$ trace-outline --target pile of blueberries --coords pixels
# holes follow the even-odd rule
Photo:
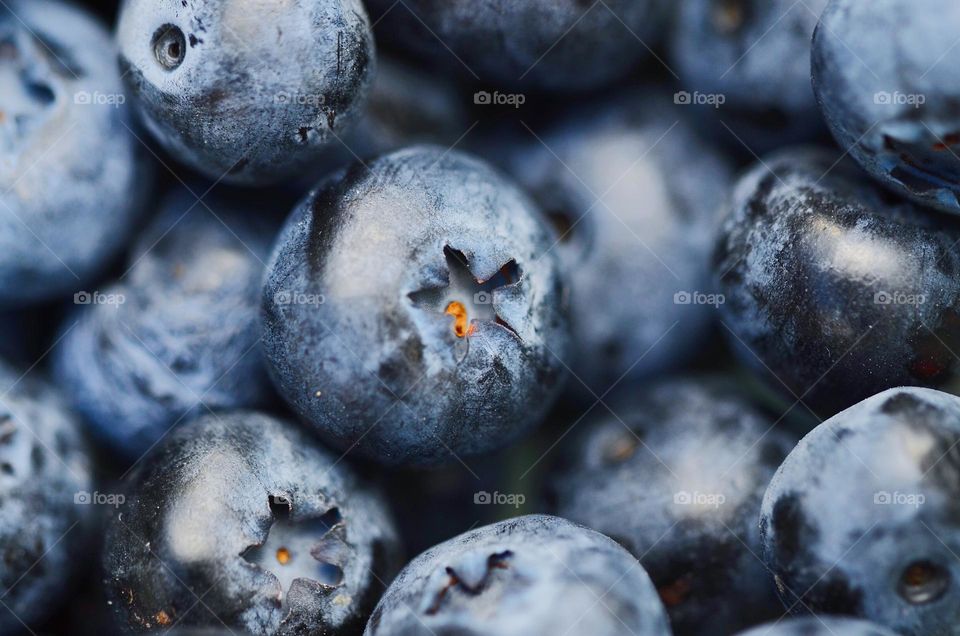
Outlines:
[[[960,2],[939,0],[0,0],[0,635],[115,634],[342,636],[960,636],[960,74]]]

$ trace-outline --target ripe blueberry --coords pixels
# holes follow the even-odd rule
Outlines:
[[[107,31],[93,17],[72,5],[50,0],[13,0],[0,6],[0,254],[0,301],[8,305],[56,298],[91,280],[122,248],[137,219],[146,189],[145,168],[137,151],[139,144],[130,132],[128,109],[114,58],[114,46]]]
[[[107,594],[121,628],[128,633],[182,627],[226,627],[256,634],[349,634],[360,630],[381,588],[381,581],[389,580],[397,563],[398,547],[394,526],[382,499],[355,477],[349,468],[288,423],[254,412],[232,412],[201,417],[190,429],[178,429],[149,455],[129,480],[127,498],[109,520],[104,555]]]
[[[474,636],[545,636],[567,632],[597,636],[631,633],[649,636],[669,636],[667,617],[648,576],[636,559],[609,538],[555,516],[532,515],[511,519],[468,532],[429,549],[407,565],[383,595],[368,624],[364,636],[428,636],[432,634],[470,634]]]
[[[785,620],[758,627],[739,634],[738,636],[897,636],[892,632],[875,624],[855,619],[825,616],[818,616]]]
[[[729,633],[779,616],[781,611],[769,573],[761,560],[757,521],[761,499],[770,479],[795,442],[790,435],[772,428],[771,421],[716,378],[663,381],[639,393],[623,394],[610,400],[613,413],[595,418],[576,442],[573,461],[559,473],[555,482],[559,514],[614,538],[640,559],[661,595],[677,634],[706,634]]]
[[[852,165],[841,163],[828,151],[789,149],[765,159],[739,182],[733,198],[733,210],[724,227],[714,262],[726,303],[720,308],[726,331],[744,363],[769,376],[774,386],[786,388],[791,399],[801,399],[824,418],[883,389],[904,385],[940,386],[954,377],[960,336],[960,225],[950,216],[926,212],[875,187]]]
[[[960,563],[955,556],[960,548],[960,505],[956,496],[960,477],[960,398],[926,388],[897,388],[880,393],[844,411],[818,426],[792,451],[773,478],[763,500],[760,523],[764,558],[776,576],[777,588],[787,609],[795,613],[814,612],[860,616],[909,636],[960,635]]]
[[[269,222],[258,219],[253,209],[232,199],[211,197],[201,204],[181,190],[168,197],[160,214],[140,236],[123,279],[101,292],[87,293],[82,306],[66,319],[54,360],[57,379],[100,440],[125,457],[137,459],[174,426],[209,410],[261,405],[268,394],[268,382],[259,345],[259,290],[274,228]]]
[[[508,445],[538,422],[559,390],[569,336],[559,269],[545,228],[540,224],[533,205],[515,186],[483,163],[464,154],[428,147],[415,147],[381,157],[367,166],[359,163],[321,185],[293,212],[275,247],[267,272],[263,298],[264,346],[270,369],[283,398],[334,447],[358,452],[387,464],[431,464]]]
[[[346,132],[361,107],[374,64],[374,46],[367,17],[360,0],[313,0],[291,3],[257,2],[249,0],[212,0],[188,3],[177,0],[126,0],[121,9],[118,25],[121,67],[146,126],[163,147],[179,160],[215,179],[244,184],[262,184],[302,173]]]
[[[65,598],[89,548],[87,541],[92,530],[89,500],[92,484],[91,463],[77,423],[65,405],[47,384],[31,377],[23,378],[5,363],[0,363],[0,602],[0,634],[13,634],[55,614],[59,604]]]
[[[813,84],[818,103],[838,143],[873,176],[888,187],[922,204],[960,214],[960,158],[956,155],[960,144],[960,92],[954,78],[960,61],[960,51],[956,46],[956,25],[960,22],[960,5],[952,0],[877,0],[868,4],[850,0],[833,0],[823,14],[814,37],[812,60]]]

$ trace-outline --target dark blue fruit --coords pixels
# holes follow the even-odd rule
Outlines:
[[[244,184],[261,184],[304,173],[332,146],[336,146],[360,111],[374,65],[374,45],[367,16],[360,0],[312,0],[279,3],[244,0],[124,0],[116,30],[120,49],[120,64],[144,123],[159,143],[177,159],[215,179]]]
[[[626,633],[648,636],[669,636],[670,632],[665,612],[645,571],[629,553],[605,536],[554,516],[528,515],[472,530],[428,550],[409,563],[387,590],[370,619],[364,636],[425,636],[455,634],[474,636],[553,636],[566,633],[612,636]]]
[[[940,386],[955,377],[960,338],[960,227],[952,217],[929,213],[874,186],[851,164],[839,163],[833,152],[791,149],[766,158],[740,181],[716,252],[715,269],[727,302],[721,308],[726,331],[744,363],[765,375],[792,400],[801,399],[823,418],[879,391],[901,385]]]
[[[526,143],[499,144],[489,150],[489,158],[500,163],[537,201],[556,230],[552,248],[561,258],[569,280],[575,353],[570,365],[576,377],[573,388],[582,389],[581,381],[598,397],[619,382],[646,378],[680,366],[700,350],[716,315],[717,302],[711,303],[710,255],[721,209],[732,180],[730,165],[720,154],[696,136],[668,96],[658,90],[628,93],[617,99],[570,110],[561,120]]]
[[[249,411],[201,417],[190,430],[180,428],[154,451],[129,479],[127,499],[109,521],[104,554],[106,592],[120,627],[126,634],[182,627],[226,627],[255,635],[350,634],[358,632],[398,563],[398,547],[394,525],[381,498],[356,478],[349,468],[288,423]]]
[[[817,427],[800,442],[775,475],[764,497],[760,522],[764,557],[776,577],[777,586],[785,606],[794,613],[812,612],[860,616],[908,636],[954,636],[960,633],[960,504],[956,495],[960,477],[960,398],[926,388],[896,388],[880,393],[844,411]]]
[[[580,425],[586,428],[574,444],[573,459],[555,478],[558,514],[615,538],[641,561],[657,588],[677,634],[729,634],[744,627],[778,617],[782,613],[770,575],[758,556],[760,549],[757,522],[762,496],[772,475],[793,446],[793,437],[773,427],[773,423],[730,387],[716,378],[665,381],[637,393],[629,392],[609,400],[615,416],[606,412]]]
[[[264,347],[275,383],[291,407],[335,447],[391,464],[433,464],[506,446],[538,423],[559,391],[569,339],[562,284],[547,230],[541,225],[531,202],[511,183],[483,163],[464,154],[428,147],[412,147],[354,167],[324,182],[296,208],[280,236],[269,265],[263,295]]]
[[[960,214],[960,92],[954,78],[960,61],[960,50],[956,45],[956,27],[960,20],[960,5],[952,0],[877,0],[867,3],[850,0],[832,0],[822,17],[814,37],[812,60],[813,85],[821,109],[837,141],[875,178],[888,187],[924,205]]]
[[[493,0],[479,3],[468,0],[370,0],[371,17],[382,36],[395,45],[417,54],[432,67],[445,68],[482,82],[519,87],[568,92],[600,87],[619,79],[650,54],[666,25],[670,3],[666,0],[607,0],[598,4],[579,0]]]
[[[12,634],[23,631],[56,614],[60,603],[67,597],[77,573],[82,570],[90,533],[92,477],[90,459],[77,422],[60,399],[46,383],[32,377],[23,377],[3,362],[0,366],[0,634]]]
[[[130,132],[129,110],[115,62],[115,48],[106,29],[90,15],[69,4],[48,0],[9,0],[0,6],[0,301],[7,306],[67,296],[93,278],[121,250],[138,217],[147,187],[145,170],[137,150],[139,143]]]
[[[783,620],[742,632],[737,636],[896,636],[893,632],[872,623],[854,619],[823,616]]]
[[[204,204],[180,190],[164,203],[162,212],[138,239],[123,278],[100,292],[87,292],[77,301],[85,304],[66,320],[54,361],[57,378],[98,439],[125,457],[137,459],[176,425],[213,410],[257,406],[269,396],[269,384],[260,349],[259,290],[275,227],[254,208],[232,199],[211,197]]]

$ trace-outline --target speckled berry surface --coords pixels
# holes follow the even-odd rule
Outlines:
[[[739,634],[738,636],[896,636],[895,633],[878,625],[857,619],[825,616],[788,619],[755,628]]]
[[[0,608],[0,634],[15,634],[55,614],[66,599],[76,576],[84,568],[83,555],[89,552],[91,521],[92,462],[78,422],[52,388],[33,373],[26,376],[5,363],[0,363],[0,587],[3,591]]]
[[[780,616],[781,610],[769,572],[759,557],[760,546],[757,522],[761,499],[770,479],[796,441],[777,427],[730,384],[713,377],[668,380],[608,400],[613,414],[605,410],[584,421],[577,437],[571,444],[573,459],[550,480],[557,497],[557,514],[613,537],[637,556],[649,573],[666,606],[676,635],[729,633]]]
[[[821,424],[803,439],[778,470],[764,497],[760,522],[764,557],[774,574],[784,605],[794,613],[816,612],[861,616],[909,636],[947,636],[960,634],[960,564],[955,556],[960,547],[956,490],[960,477],[960,398],[931,389],[898,387],[873,396]]]
[[[168,196],[158,217],[145,229],[135,245],[122,279],[99,291],[88,291],[76,308],[65,319],[53,361],[57,379],[74,406],[82,413],[96,437],[119,455],[136,460],[174,427],[212,410],[257,406],[270,394],[260,346],[259,293],[265,262],[279,222],[263,218],[258,209],[235,200],[213,196],[200,205],[186,191],[178,190]]]
[[[624,94],[615,99],[567,110],[559,121],[522,143],[489,147],[489,155],[534,196],[555,231],[552,250],[559,254],[569,280],[575,353],[570,365],[576,377],[570,386],[585,395],[601,395],[617,383],[649,377],[685,363],[702,345],[717,314],[716,305],[692,301],[711,294],[710,255],[733,175],[728,160],[694,133],[688,122],[666,93],[653,88]]]
[[[0,302],[8,306],[68,296],[90,281],[122,248],[137,220],[149,185],[138,142],[130,130],[129,107],[115,63],[115,47],[106,28],[87,13],[69,4],[48,0],[12,0],[0,7]]]
[[[960,302],[960,227],[952,217],[920,209],[876,187],[854,166],[842,163],[834,152],[809,149],[787,149],[766,158],[739,181],[715,256],[715,272],[726,301],[721,310],[727,334],[742,362],[765,376],[790,399],[802,398],[822,419],[883,389],[903,385],[940,386],[955,376]]]
[[[309,171],[311,163],[342,138],[360,111],[375,64],[375,51],[369,21],[361,0],[312,0],[280,3],[255,0],[126,0],[122,6],[117,28],[121,68],[142,119],[154,137],[174,158],[215,179],[250,185],[276,181]]]
[[[263,295],[263,343],[273,379],[290,406],[336,448],[392,464],[433,464],[503,447],[536,425],[560,389],[569,340],[564,291],[556,255],[529,199],[501,175],[479,160],[458,152],[420,145],[387,155],[367,165],[359,164],[323,183],[294,210],[278,240],[268,266]]]
[[[651,636],[670,636],[666,614],[645,571],[633,557],[609,538],[560,518],[531,514],[469,531],[422,553],[406,566],[381,599],[365,631],[365,636],[468,634],[475,636],[547,636],[568,632],[600,636],[629,633]]]
[[[255,412],[234,412],[202,417],[191,430],[177,430],[128,479],[126,501],[110,516],[104,558],[106,591],[120,628],[127,634],[174,627],[224,627],[253,634],[353,634],[360,630],[379,594],[398,566],[399,548],[393,523],[381,497],[357,479],[351,470],[290,424]]]
[[[812,73],[817,99],[824,116],[839,144],[882,184],[922,204],[960,214],[960,158],[956,157],[960,138],[960,90],[953,79],[960,60],[960,52],[955,45],[955,26],[960,20],[960,5],[950,0],[925,0],[919,3],[906,0],[879,0],[868,4],[847,0],[833,0],[824,12],[813,40]]]

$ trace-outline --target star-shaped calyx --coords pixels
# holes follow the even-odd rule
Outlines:
[[[423,289],[409,295],[415,306],[451,316],[453,333],[459,338],[468,338],[476,332],[476,322],[491,321],[502,326],[519,338],[517,331],[502,318],[498,314],[493,304],[493,295],[496,290],[516,283],[521,276],[515,260],[510,260],[493,276],[486,280],[481,280],[473,275],[464,254],[448,246],[443,249],[449,276],[447,287]]]
[[[325,587],[333,588],[342,584],[344,573],[342,567],[347,561],[349,549],[343,537],[344,524],[338,508],[333,507],[318,517],[297,521],[291,520],[292,501],[284,496],[270,496],[270,507],[273,518],[268,534],[264,542],[245,551],[242,557],[249,562],[274,575],[280,584],[281,601],[285,604],[287,594],[296,579],[304,579],[316,582]]]

